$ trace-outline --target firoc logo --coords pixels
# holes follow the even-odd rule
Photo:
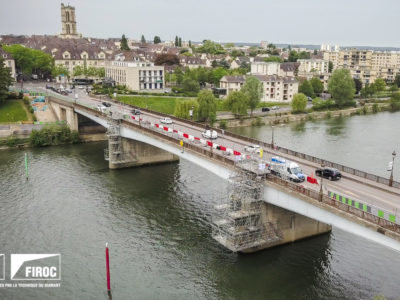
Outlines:
[[[11,254],[11,280],[61,280],[61,254]]]

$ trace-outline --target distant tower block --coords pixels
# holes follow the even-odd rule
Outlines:
[[[62,32],[59,37],[66,38],[79,38],[82,36],[81,35],[77,33],[77,27],[75,13],[75,7],[69,6],[71,5],[65,6],[62,2],[61,7],[61,16],[62,28]]]

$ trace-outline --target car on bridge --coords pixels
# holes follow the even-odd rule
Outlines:
[[[202,136],[207,139],[217,139],[218,137],[218,135],[216,131],[214,130],[207,130],[203,132],[202,131]]]
[[[255,153],[259,154],[260,153],[260,149],[261,149],[259,145],[248,145],[246,146],[245,146],[244,150],[247,152],[251,153]]]
[[[340,171],[334,168],[326,167],[322,168],[315,169],[317,170],[315,172],[316,176],[317,176],[326,178],[332,181],[333,180],[337,180],[341,179],[342,175],[341,175]]]
[[[102,102],[102,105],[106,107],[111,107],[111,103],[106,102]]]
[[[135,109],[131,110],[131,113],[135,115],[140,115],[141,113],[142,112],[138,109]]]
[[[173,124],[173,123],[172,119],[168,117],[163,117],[165,118],[161,118],[160,121],[161,123],[166,124]]]

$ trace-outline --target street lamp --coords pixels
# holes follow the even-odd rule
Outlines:
[[[389,181],[389,186],[392,187],[393,183],[393,175],[394,161],[396,154],[395,149],[392,154],[393,158],[391,168],[391,173]]]
[[[321,174],[320,189],[319,194],[320,202],[322,202],[323,196],[323,170],[325,166],[324,167],[324,163],[321,163],[321,170],[322,168]]]
[[[274,149],[274,126],[271,126],[272,130],[272,134],[271,145],[271,149]]]

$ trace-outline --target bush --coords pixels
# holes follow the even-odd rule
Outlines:
[[[219,128],[222,129],[226,129],[227,127],[227,121],[225,120],[221,120],[219,124]]]
[[[52,126],[50,127],[45,127],[40,130],[32,130],[29,141],[32,146],[41,147],[53,145],[72,144],[79,143],[80,141],[78,132],[71,131],[69,127],[65,126]]]
[[[13,136],[11,136],[7,138],[6,145],[9,147],[14,147],[17,143],[17,138]]]
[[[330,111],[326,113],[326,118],[330,119],[332,116],[331,112]]]
[[[375,113],[379,112],[379,107],[377,103],[374,103],[372,106],[372,112]]]
[[[256,117],[256,119],[251,122],[251,125],[254,126],[261,126],[265,124],[260,117]]]

